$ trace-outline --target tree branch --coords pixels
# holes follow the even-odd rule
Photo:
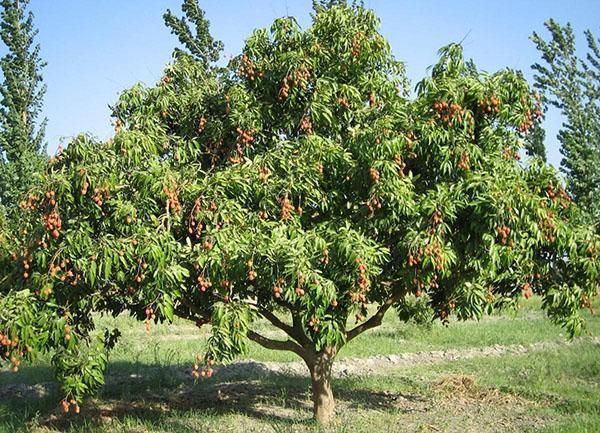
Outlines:
[[[362,333],[368,330],[376,327],[381,325],[383,318],[391,306],[403,296],[404,296],[407,290],[397,290],[394,294],[383,303],[375,314],[365,322],[357,326],[346,333],[346,343],[350,341]]]
[[[298,317],[294,313],[296,312],[286,305],[282,305],[290,310],[291,315],[292,313],[293,326],[291,326],[281,320],[271,311],[260,306],[255,302],[250,302],[250,304],[254,306],[264,318],[268,320],[271,324],[284,332],[290,337],[294,339],[297,343],[304,347],[308,347],[313,344],[304,332]]]
[[[307,359],[308,354],[307,350],[302,347],[298,344],[290,340],[283,341],[277,340],[273,340],[265,337],[251,330],[248,330],[247,335],[249,339],[268,349],[273,350],[290,351],[295,353],[305,360]]]

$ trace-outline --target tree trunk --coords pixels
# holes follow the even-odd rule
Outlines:
[[[311,357],[307,362],[311,375],[313,399],[313,411],[314,419],[319,423],[323,425],[329,424],[333,420],[335,412],[335,403],[331,385],[332,367],[336,352],[335,348],[329,347]]]

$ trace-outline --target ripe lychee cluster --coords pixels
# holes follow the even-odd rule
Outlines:
[[[422,252],[420,249],[419,252],[417,254],[413,255],[414,254],[409,254],[408,259],[408,265],[411,267],[417,266],[421,261]]]
[[[496,231],[502,245],[506,245],[511,232],[510,228],[504,225],[497,227]]]
[[[443,122],[448,127],[452,127],[452,122],[455,118],[459,123],[462,122],[463,116],[463,109],[460,104],[454,103],[449,103],[445,101],[440,102],[436,102],[433,104],[433,108],[436,113],[437,118]]]
[[[93,190],[94,196],[93,194],[92,200],[101,208],[106,200],[110,199],[110,195],[108,187],[98,187]]]
[[[254,136],[257,132],[256,128],[253,128],[247,131],[243,130],[242,129],[238,127],[236,131],[238,135],[238,144],[242,144],[247,145],[253,142],[254,140]]]
[[[214,366],[215,362],[214,360],[210,359],[207,360],[205,365],[203,365],[203,361],[201,356],[197,354],[195,362],[192,367],[192,376],[194,379],[205,378],[209,378],[213,375],[214,371],[212,367]]]
[[[199,276],[198,275],[197,280],[198,287],[201,292],[205,292],[212,287],[212,283],[209,278],[205,278],[204,276]]]
[[[425,247],[424,252],[427,256],[431,258],[432,263],[437,271],[443,271],[445,264],[445,256],[442,247],[440,243],[437,239],[435,239]],[[439,220],[441,224],[441,212],[440,214]]]
[[[401,177],[404,177],[405,174],[404,171],[406,164],[401,156],[402,155],[395,155],[394,157],[394,161],[397,166],[399,170],[399,173]]]
[[[309,116],[303,116],[300,122],[300,129],[307,134],[312,134],[313,132],[313,128],[312,123]]]
[[[193,207],[187,220],[188,222],[188,234],[193,235],[196,239],[200,239],[204,228],[204,225],[197,220],[202,209],[202,200],[198,198],[195,202]]]
[[[467,171],[470,169],[470,161],[469,154],[465,152],[462,152],[459,159],[458,166],[461,169]]]
[[[503,159],[508,161],[509,160],[514,160],[519,161],[521,158],[517,150],[511,149],[507,147],[503,147],[502,157]]]
[[[361,31],[357,31],[359,32],[356,32],[353,38],[351,54],[353,58],[356,58],[360,56],[361,52],[361,47],[363,38],[363,34]]]
[[[163,192],[167,198],[167,204],[169,208],[173,213],[177,214],[182,211],[182,206],[179,200],[177,189],[176,187],[167,187],[163,187]]]
[[[145,326],[146,332],[150,332],[151,326],[151,320],[155,320],[156,316],[154,311],[152,307],[147,307],[145,310],[145,314],[146,318],[144,322]]]
[[[370,167],[369,170],[369,174],[373,183],[378,183],[380,179],[380,173],[376,168],[372,167]]]
[[[247,78],[251,81],[254,81],[258,77],[263,77],[265,73],[261,72],[257,72],[257,67],[255,63],[249,58],[247,54],[243,54],[241,57],[240,64],[238,71],[238,76]]]
[[[22,275],[24,280],[26,280],[29,278],[30,274],[29,274],[31,266],[33,261],[33,257],[26,255],[23,261],[22,260],[23,273]]]
[[[500,102],[495,95],[493,95],[480,101],[478,105],[482,112],[489,114],[496,114],[499,112]]]
[[[203,116],[201,116],[198,123],[198,130],[197,128],[198,133],[202,133],[203,132],[205,128],[207,123],[207,119]]]
[[[266,167],[265,166],[261,166],[259,169],[259,180],[263,183],[267,183],[269,178],[271,174],[270,170]]]
[[[60,235],[60,231],[62,227],[62,221],[57,211],[53,211],[48,214],[42,216],[42,221],[43,219],[45,229],[49,232],[53,239],[57,239]]]
[[[565,209],[569,207],[572,201],[572,199],[568,193],[562,188],[558,188],[558,191],[556,191],[553,185],[549,184],[546,189],[546,194],[551,200],[559,203],[561,207]]]
[[[246,263],[247,271],[247,278],[249,282],[253,282],[256,278],[257,277],[257,273],[254,268],[254,264],[252,260],[248,260]]]
[[[66,399],[61,402],[61,406],[64,413],[69,413],[72,407],[75,414],[80,414],[80,407],[74,399],[66,400]]]
[[[19,339],[16,337],[12,338],[8,335],[0,332],[0,359],[7,360],[11,363],[11,370],[16,373],[19,369],[21,362],[21,358],[27,353],[31,352],[32,348],[28,347],[23,350],[19,347]]]
[[[294,206],[292,203],[289,199],[287,195],[286,195],[280,199],[281,212],[280,214],[281,220],[286,221],[290,219],[293,211],[294,211]]]

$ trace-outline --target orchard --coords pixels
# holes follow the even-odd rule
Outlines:
[[[270,29],[257,29],[246,41],[243,51],[225,67],[217,67],[220,45],[210,37],[202,12],[188,0],[183,10],[202,33],[204,46],[178,50],[159,83],[152,87],[137,85],[123,93],[113,108],[115,136],[104,143],[79,135],[51,160],[40,182],[20,204],[25,216],[16,229],[0,231],[0,355],[6,366],[14,370],[40,353],[50,352],[65,395],[63,410],[78,412],[84,398],[102,387],[109,352],[119,338],[118,330],[95,331],[94,314],[129,314],[144,322],[151,333],[153,322],[172,321],[175,316],[212,328],[208,351],[194,367],[194,377],[212,376],[214,363],[229,362],[245,352],[250,340],[269,349],[293,352],[304,360],[311,378],[315,420],[330,423],[335,411],[331,372],[337,353],[350,341],[379,324],[391,308],[405,321],[476,319],[495,310],[516,307],[522,297],[540,296],[548,316],[574,336],[586,330],[580,312],[598,292],[600,238],[585,223],[554,170],[538,159],[519,160],[526,136],[541,115],[539,100],[518,72],[506,69],[489,75],[464,59],[461,46],[453,43],[440,50],[439,60],[412,96],[402,63],[395,59],[372,10],[344,4],[315,5],[311,26],[303,31],[292,17],[277,19]],[[289,336],[284,341],[261,335],[252,325],[261,317]],[[171,15],[171,27],[186,45],[185,30]]]

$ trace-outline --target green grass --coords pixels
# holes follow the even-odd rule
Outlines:
[[[503,431],[600,432],[600,345],[584,339],[576,344],[519,355],[507,355],[410,366],[371,376],[352,376],[336,380],[335,385],[339,413],[337,424],[327,431],[351,432],[394,431]],[[306,378],[277,376],[239,377],[223,383],[217,378],[197,383],[161,367],[189,365],[195,354],[202,352],[208,333],[206,329],[200,332],[185,322],[155,326],[147,336],[142,324],[126,317],[98,319],[103,326],[116,326],[123,330],[123,337],[113,352],[108,373],[112,378],[140,372],[138,379],[112,380],[97,399],[86,403],[83,415],[76,418],[60,416],[54,412],[61,394],[55,387],[44,397],[18,396],[0,399],[0,433],[25,431],[56,432],[223,432],[321,432],[310,420],[309,382]],[[564,333],[538,312],[539,300],[531,300],[514,316],[494,316],[478,322],[451,323],[449,327],[436,324],[428,329],[401,323],[389,313],[382,327],[358,338],[341,351],[340,357],[358,358],[381,354],[480,347],[498,344],[527,344],[564,338]],[[0,373],[0,390],[12,383],[32,383],[51,380],[53,372],[42,358],[36,365],[23,368],[20,374]],[[297,360],[285,353],[267,351],[253,344],[247,358],[268,361]],[[600,319],[588,316],[589,329],[599,336]],[[464,387],[456,378],[467,377],[469,386]],[[260,323],[263,332],[274,333],[266,324]]]

